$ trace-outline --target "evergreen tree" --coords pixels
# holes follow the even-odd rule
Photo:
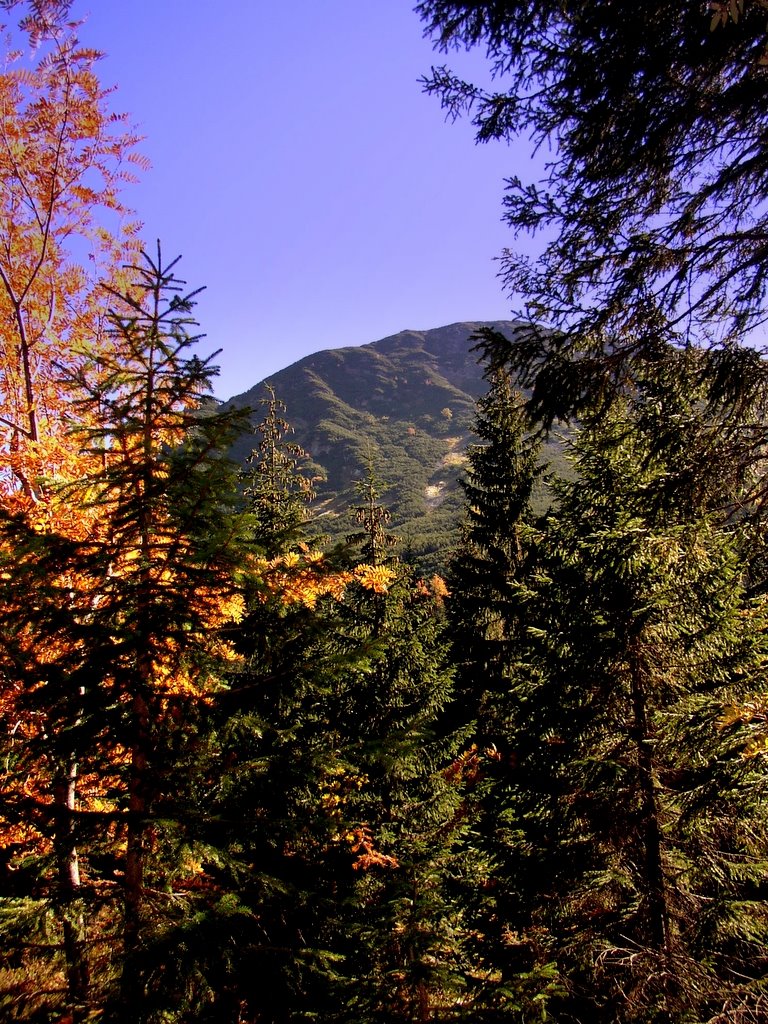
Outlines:
[[[735,514],[752,485],[739,469],[713,473],[729,443],[707,403],[709,371],[697,354],[669,355],[646,370],[612,412],[583,429],[573,444],[574,479],[554,484],[554,505],[546,518],[534,521],[528,503],[537,472],[522,413],[508,420],[502,413],[514,409],[505,375],[498,375],[482,407],[478,430],[488,444],[472,453],[467,491],[471,507],[464,543],[453,568],[455,657],[475,714],[481,771],[472,795],[477,839],[494,863],[478,922],[479,949],[488,969],[477,999],[476,1020],[534,1020],[546,1011],[563,1020],[666,1022],[752,1018],[761,1004],[764,982],[759,950],[766,923],[760,898],[765,850],[761,777],[744,753],[745,700],[756,684],[762,657],[764,603],[748,598],[744,556],[757,528]]]
[[[462,482],[466,505],[466,518],[461,546],[451,565],[450,582],[454,595],[451,604],[452,631],[462,707],[470,719],[477,718],[479,744],[484,745],[503,743],[504,727],[493,725],[495,701],[504,699],[511,665],[516,657],[516,625],[519,621],[520,585],[533,528],[532,495],[541,473],[537,443],[526,436],[526,417],[521,398],[513,392],[508,372],[501,369],[491,371],[489,392],[479,400],[475,431],[480,443],[469,448],[467,475]]]
[[[746,599],[738,523],[723,526],[716,516],[723,492],[669,487],[687,477],[686,457],[709,432],[696,390],[680,388],[686,374],[650,367],[635,393],[600,424],[583,431],[575,443],[577,480],[559,486],[559,498],[542,539],[539,569],[532,579],[529,656],[538,669],[529,699],[535,717],[521,716],[514,726],[514,737],[537,738],[542,750],[518,761],[520,782],[508,806],[524,846],[535,832],[533,803],[549,792],[551,852],[538,887],[532,924],[542,937],[546,957],[555,959],[569,994],[553,1003],[557,1013],[598,1021],[681,1022],[690,1020],[751,1019],[763,999],[762,943],[768,923],[760,895],[766,840],[759,775],[740,754],[738,736],[718,726],[718,717],[753,685],[763,657],[764,610]],[[659,446],[659,434],[674,424],[679,443]],[[536,771],[536,763],[545,766],[550,779]]]
[[[146,1018],[147,979],[142,973],[148,947],[165,926],[167,900],[154,896],[181,870],[174,853],[183,843],[188,747],[194,744],[199,705],[217,685],[230,653],[218,634],[223,624],[240,613],[242,601],[238,579],[244,553],[234,512],[235,470],[223,453],[245,421],[242,413],[200,411],[215,370],[190,352],[199,339],[189,334],[195,293],[187,293],[174,272],[177,261],[165,264],[158,244],[156,260],[145,254],[128,292],[111,291],[114,346],[81,371],[75,383],[87,397],[78,403],[86,423],[93,422],[83,442],[102,463],[74,494],[87,505],[99,507],[109,527],[93,549],[91,621],[100,641],[88,652],[93,684],[84,691],[79,740],[90,753],[83,766],[111,778],[113,789],[102,798],[119,824],[114,849],[123,884],[123,962],[118,1015],[136,1021]]]
[[[460,908],[447,880],[460,869],[455,840],[461,829],[460,790],[451,771],[461,737],[441,738],[434,725],[451,692],[440,613],[444,587],[414,582],[391,557],[382,564],[391,539],[382,535],[387,513],[379,503],[375,483],[369,479],[357,518],[363,528],[360,546],[370,559],[340,571],[331,569],[296,536],[294,549],[261,561],[261,574],[237,643],[246,661],[222,700],[219,739],[225,770],[212,802],[220,861],[208,868],[217,890],[226,892],[188,941],[207,974],[209,997],[197,1011],[198,1018],[237,1021],[243,1012],[272,1022],[311,1018],[329,1021],[426,1020],[439,1007],[451,1005],[461,987]],[[300,599],[290,580],[320,585]]]
[[[511,248],[504,257],[506,283],[520,306],[514,313],[526,325],[512,345],[499,336],[487,339],[497,359],[511,359],[533,390],[533,405],[544,418],[579,413],[629,372],[637,356],[656,358],[668,343],[704,348],[722,345],[737,376],[749,359],[738,346],[764,342],[766,276],[761,251],[767,234],[765,154],[766,16],[762,0],[669,6],[657,0],[642,0],[629,11],[610,2],[461,2],[425,0],[416,7],[440,49],[482,47],[494,76],[491,89],[462,80],[445,67],[434,70],[426,83],[453,115],[470,110],[479,140],[528,138],[552,154],[539,182],[509,179],[505,217],[516,232],[545,232],[547,240],[533,259]]]
[[[347,544],[360,547],[360,562],[374,566],[385,565],[389,559],[388,552],[398,544],[398,537],[387,532],[386,527],[391,519],[390,510],[380,501],[383,484],[376,474],[372,457],[369,456],[365,476],[355,485],[361,503],[352,507],[351,512],[355,523],[359,525],[360,529],[346,538]]]
[[[343,741],[343,755],[360,782],[346,798],[347,838],[353,858],[348,862],[343,951],[350,990],[341,1021],[425,1021],[456,1012],[469,964],[466,948],[467,928],[460,897],[479,870],[461,842],[465,829],[461,767],[468,730],[444,730],[444,721],[453,691],[443,606],[448,591],[439,576],[428,583],[415,579],[408,567],[389,554],[396,540],[385,532],[388,511],[381,505],[373,473],[360,485],[364,503],[353,511],[362,528],[357,539],[362,558],[343,600],[337,644],[364,657],[345,679],[332,704]]]
[[[556,750],[545,741],[552,723],[534,695],[542,684],[528,634],[531,623],[531,578],[537,570],[539,533],[531,506],[532,494],[543,476],[538,442],[530,436],[522,397],[513,391],[508,373],[501,369],[489,372],[489,393],[479,401],[475,431],[482,443],[469,449],[465,489],[467,509],[462,543],[450,569],[450,619],[459,697],[456,708],[472,726],[475,780],[467,796],[473,837],[490,868],[481,898],[472,905],[476,939],[475,957],[486,969],[477,975],[473,1000],[474,1019],[486,1021],[538,1018],[550,995],[558,991],[557,977],[533,920],[541,898],[541,882],[548,874],[553,842],[551,756]]]
[[[75,1014],[91,1000],[91,969],[86,944],[86,898],[90,891],[82,882],[76,811],[84,693],[92,678],[89,655],[95,640],[88,621],[91,595],[73,590],[74,583],[82,580],[83,559],[77,543],[53,533],[36,530],[24,517],[2,516],[0,595],[3,611],[0,635],[0,674],[3,684],[3,710],[13,715],[13,726],[3,743],[3,864],[0,927],[7,956],[0,974],[0,1004],[12,1019],[26,1019],[59,1005]],[[60,987],[61,976],[66,975],[66,987]]]
[[[305,540],[308,523],[308,506],[315,496],[313,487],[314,481],[301,471],[301,466],[307,459],[307,455],[300,446],[285,440],[287,434],[292,433],[292,427],[282,415],[286,405],[277,397],[271,385],[267,384],[267,398],[261,400],[266,414],[256,428],[260,438],[258,446],[246,460],[249,467],[242,475],[245,486],[244,493],[250,509],[254,526],[253,542],[257,549],[270,558],[295,548],[297,542]]]
[[[158,258],[133,269],[133,284],[127,293],[113,292],[112,343],[85,348],[70,381],[78,443],[89,474],[64,488],[49,483],[56,506],[84,519],[88,528],[64,538],[54,529],[62,514],[37,527],[6,516],[3,559],[15,571],[2,574],[7,627],[3,632],[3,671],[13,670],[22,685],[17,703],[25,744],[9,743],[6,764],[10,815],[19,836],[37,835],[34,868],[28,859],[10,910],[35,911],[53,966],[59,954],[50,936],[50,905],[61,916],[68,987],[66,995],[51,986],[37,1004],[15,996],[9,1005],[21,1014],[67,1012],[75,1020],[109,1012],[111,1019],[147,1020],[147,980],[144,968],[150,947],[175,915],[188,912],[191,899],[164,892],[188,870],[181,855],[194,782],[189,770],[200,721],[199,710],[231,654],[220,638],[221,624],[238,614],[242,549],[234,516],[235,470],[222,454],[244,420],[240,413],[202,415],[200,407],[214,369],[188,353],[196,340],[187,333],[194,296],[186,294],[158,250]],[[31,610],[9,594],[11,577],[37,594]],[[13,781],[21,772],[35,784],[16,793]],[[47,842],[52,844],[58,870],[53,875],[46,857]]]
[[[333,596],[339,598],[349,579],[308,546],[305,530],[312,483],[301,473],[302,452],[285,439],[290,430],[278,399],[271,392],[265,403],[265,417],[257,429],[261,439],[244,472],[246,507],[242,522],[249,532],[250,553],[244,587],[246,603],[244,618],[229,632],[239,660],[230,668],[228,684],[208,709],[209,734],[194,775],[201,779],[200,810],[191,828],[201,865],[198,915],[167,934],[160,966],[155,969],[158,1015],[179,1013],[179,1019],[238,1023],[245,1019],[276,1022],[307,1018],[332,1004],[338,958],[328,943],[338,916],[335,867],[341,849],[348,858],[337,804],[332,798],[337,788],[351,784],[340,761],[336,724],[329,710],[329,696],[343,669],[324,637],[333,624]]]

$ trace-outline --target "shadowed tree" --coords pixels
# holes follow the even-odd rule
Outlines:
[[[521,866],[531,848],[539,850],[541,872],[528,871],[519,899],[531,916],[520,937],[543,963],[555,962],[567,993],[553,998],[552,1013],[601,1021],[749,1020],[760,1009],[765,981],[761,946],[767,923],[759,894],[766,843],[759,771],[742,754],[743,739],[722,724],[723,709],[744,699],[759,675],[764,646],[764,607],[746,595],[740,523],[722,526],[721,504],[735,495],[709,481],[691,487],[690,459],[710,433],[692,372],[687,392],[680,389],[686,367],[654,366],[601,424],[584,429],[573,444],[576,480],[558,485],[556,501],[537,542],[537,561],[527,579],[524,655],[529,667],[510,686],[510,735],[516,754],[497,815],[513,831],[506,863]],[[674,425],[676,440],[659,445],[659,434]],[[694,354],[677,358],[696,365]]]
[[[438,48],[482,48],[495,78],[490,89],[460,80],[446,67],[434,69],[426,84],[452,115],[470,114],[481,142],[525,136],[551,153],[540,182],[511,178],[505,200],[506,218],[514,231],[539,234],[543,241],[531,259],[511,248],[504,254],[504,277],[526,327],[511,344],[498,336],[487,338],[489,352],[518,368],[523,385],[533,387],[532,407],[543,419],[583,413],[596,398],[608,398],[639,356],[655,359],[668,345],[722,346],[736,382],[747,358],[737,346],[764,342],[767,222],[765,153],[768,16],[763,0],[669,7],[658,0],[643,0],[628,11],[609,2],[475,3],[427,0],[416,6]]]

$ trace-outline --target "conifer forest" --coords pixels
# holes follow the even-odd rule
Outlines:
[[[503,200],[511,238],[529,232],[541,240],[538,256],[505,252],[501,263],[516,333],[481,330],[474,340],[487,382],[462,474],[464,526],[440,573],[423,579],[410,564],[383,496],[375,451],[361,476],[344,543],[327,544],[313,508],[314,482],[279,393],[267,393],[252,431],[246,413],[210,399],[215,364],[198,337],[194,297],[170,240],[146,246],[125,204],[123,187],[144,165],[139,141],[110,107],[95,53],[79,45],[64,0],[2,0],[0,8],[35,52],[31,64],[5,55],[0,88],[0,1020],[36,1024],[406,1024],[766,1024],[768,1020],[768,368],[763,352],[768,305],[768,3],[764,0],[639,0],[631,6],[605,0],[420,0],[414,25],[434,42],[438,61],[421,82],[439,115],[468,119],[482,144],[530,138],[550,153],[542,181],[508,180]],[[487,59],[491,87],[457,77],[450,57],[467,48]],[[565,424],[566,473],[541,454]],[[250,429],[250,458],[236,466],[226,453]]]

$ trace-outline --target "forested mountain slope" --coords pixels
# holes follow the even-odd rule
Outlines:
[[[295,430],[294,440],[311,455],[317,476],[315,512],[324,532],[335,539],[351,531],[347,510],[355,498],[355,484],[372,468],[383,484],[383,499],[392,511],[392,525],[412,554],[425,567],[442,560],[455,541],[463,497],[457,482],[468,444],[472,443],[476,400],[487,388],[470,336],[481,326],[490,326],[508,335],[516,328],[512,321],[458,323],[425,331],[407,330],[367,345],[322,351],[304,358],[234,398],[227,404],[251,407],[253,424],[262,418],[261,404],[268,382],[287,407],[286,416]],[[246,434],[234,446],[237,461],[244,461],[256,441]]]

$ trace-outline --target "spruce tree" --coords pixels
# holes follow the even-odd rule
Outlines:
[[[184,870],[174,854],[183,847],[190,747],[195,745],[199,706],[218,685],[230,652],[218,636],[223,624],[239,613],[243,548],[235,512],[235,468],[223,454],[244,421],[243,414],[202,409],[215,368],[191,353],[199,338],[189,333],[194,296],[175,275],[176,261],[164,263],[159,243],[155,259],[144,254],[127,291],[110,290],[112,346],[96,353],[76,378],[82,422],[95,424],[84,432],[83,443],[102,464],[72,496],[102,510],[108,528],[91,549],[91,622],[100,639],[88,653],[93,683],[84,689],[79,727],[80,742],[90,750],[84,766],[110,780],[105,803],[116,821],[112,849],[121,877],[123,962],[115,1014],[136,1021],[148,1018],[148,948],[169,923],[167,898],[156,895]]]
[[[379,499],[375,476],[371,472],[360,488],[364,501],[352,511],[362,528],[356,538],[361,557],[341,607],[337,641],[347,651],[364,655],[337,690],[332,706],[343,740],[343,757],[360,781],[345,800],[350,857],[347,862],[343,944],[349,993],[339,1019],[346,1021],[424,1021],[454,1013],[463,995],[469,962],[465,946],[468,929],[459,894],[477,879],[477,864],[462,846],[464,823],[462,761],[468,730],[445,729],[446,712],[454,696],[443,610],[448,591],[442,579],[420,580],[391,552],[396,540],[384,530],[389,514]]]
[[[59,509],[87,521],[88,528],[62,538],[52,526],[32,527],[5,517],[3,564],[15,570],[2,575],[9,629],[3,631],[3,670],[14,669],[23,683],[18,705],[26,743],[8,746],[9,811],[20,834],[39,833],[34,870],[28,858],[19,897],[35,894],[45,935],[47,905],[59,910],[69,991],[65,1003],[53,987],[39,1002],[42,1012],[66,1011],[75,1021],[106,1013],[112,1019],[149,1020],[149,950],[175,919],[192,911],[192,892],[169,892],[190,870],[184,849],[195,781],[189,770],[201,725],[200,707],[215,688],[231,652],[219,636],[222,624],[238,613],[242,548],[234,515],[235,471],[224,454],[243,415],[202,409],[214,369],[190,353],[196,339],[188,334],[194,295],[186,293],[159,251],[131,271],[128,291],[112,291],[111,340],[84,347],[69,379],[75,434],[88,474],[73,484],[46,483]],[[31,608],[9,598],[10,576],[37,594]],[[11,778],[21,772],[36,782],[21,800]],[[55,877],[46,862],[46,841],[50,842],[58,865]],[[48,936],[52,964],[59,954]],[[24,1016],[23,997],[11,1000]]]
[[[521,172],[508,179],[504,214],[511,228],[546,240],[525,252],[513,245],[503,254],[503,274],[523,328],[512,343],[498,335],[489,341],[496,357],[513,361],[533,391],[532,404],[543,417],[578,415],[629,373],[638,357],[655,359],[667,344],[723,349],[737,376],[750,356],[739,347],[765,344],[766,275],[761,253],[766,237],[765,91],[767,78],[765,8],[761,0],[669,6],[658,0],[640,0],[628,11],[612,2],[543,2],[424,0],[416,6],[439,50],[479,48],[487,60],[491,86],[464,80],[445,66],[433,70],[426,83],[452,115],[469,114],[480,142],[528,138],[549,157],[537,180]]]
[[[457,713],[471,724],[475,766],[473,784],[467,795],[473,842],[481,849],[489,867],[481,898],[470,904],[475,928],[475,958],[485,969],[476,973],[473,996],[474,1020],[526,1019],[541,1014],[549,996],[558,990],[557,974],[535,922],[542,881],[548,874],[554,830],[552,818],[551,752],[545,738],[552,726],[538,699],[540,676],[530,639],[532,582],[537,570],[539,530],[530,502],[543,477],[539,443],[531,437],[522,397],[514,392],[506,370],[489,371],[489,391],[479,402],[475,431],[481,443],[469,449],[467,476],[463,482],[467,508],[462,543],[450,566],[452,656],[457,668]]]
[[[270,558],[295,548],[298,542],[305,542],[308,525],[308,507],[315,495],[313,485],[315,481],[302,470],[309,456],[300,446],[286,440],[287,435],[293,432],[293,428],[284,417],[285,405],[276,395],[271,385],[266,384],[267,397],[261,401],[266,413],[255,429],[260,441],[246,461],[248,467],[240,474],[244,484],[244,495],[252,517],[253,529],[252,543],[263,554]]]
[[[293,548],[260,560],[250,604],[236,640],[245,662],[218,703],[218,741],[225,770],[208,804],[220,858],[207,869],[219,895],[187,941],[205,978],[197,1018],[235,1022],[243,1012],[267,1021],[315,1018],[328,1021],[421,1020],[456,999],[461,977],[460,908],[447,880],[460,869],[455,840],[462,828],[459,787],[451,768],[459,749],[459,736],[442,737],[436,729],[437,717],[449,698],[450,687],[441,622],[442,584],[417,582],[389,555],[390,537],[382,538],[386,512],[370,479],[357,518],[365,560],[333,570],[295,534]],[[318,583],[321,595],[302,600],[290,580]],[[255,453],[253,465],[257,472],[262,452]],[[270,537],[285,536],[280,526]]]
[[[464,545],[454,565],[456,657],[465,692],[473,693],[481,772],[473,793],[478,841],[494,862],[477,934],[487,970],[475,1009],[479,1020],[536,1020],[545,1009],[557,1019],[630,1022],[747,1019],[759,1010],[764,984],[759,950],[766,923],[759,897],[765,850],[760,777],[745,753],[746,694],[754,691],[764,643],[762,599],[749,598],[749,548],[757,528],[738,513],[752,484],[736,466],[731,473],[713,473],[728,443],[707,400],[709,371],[696,354],[667,354],[604,416],[583,429],[573,444],[574,478],[555,483],[549,515],[534,520],[527,505],[536,471],[521,419],[513,433],[500,430],[499,410],[509,405],[496,384],[484,405],[478,431],[490,443],[472,454],[467,491],[472,505]],[[502,493],[511,515],[495,515]]]
[[[157,1013],[181,1013],[181,1019],[235,1023],[245,1019],[278,1022],[313,1017],[332,1004],[339,957],[329,946],[338,915],[334,867],[340,850],[347,851],[335,788],[351,784],[339,762],[337,726],[329,709],[329,695],[346,666],[330,651],[324,634],[332,628],[334,599],[348,583],[348,574],[337,570],[307,542],[308,508],[312,484],[302,472],[303,453],[287,439],[290,431],[280,400],[270,391],[262,422],[256,427],[260,440],[241,475],[245,500],[242,524],[249,534],[249,552],[244,580],[245,613],[229,635],[238,657],[228,673],[227,684],[208,708],[209,735],[196,772],[202,780],[199,812],[191,827],[202,865],[199,912],[166,936],[161,972],[169,983]]]
[[[372,456],[368,457],[365,476],[356,485],[356,490],[360,500],[359,504],[352,506],[351,515],[359,530],[347,536],[346,540],[348,545],[359,548],[359,562],[368,564],[374,567],[387,564],[391,560],[392,550],[398,543],[397,536],[386,531],[391,518],[391,511],[380,501],[384,483],[377,477]]]
[[[507,689],[510,667],[516,656],[515,633],[519,615],[520,585],[533,532],[532,493],[542,473],[539,463],[537,443],[526,435],[526,416],[520,396],[513,391],[509,374],[501,369],[489,372],[489,392],[479,400],[475,431],[480,443],[469,448],[466,475],[462,482],[465,495],[466,516],[461,545],[451,565],[450,582],[454,595],[451,604],[452,630],[462,708],[478,723],[478,740],[483,746],[503,742],[504,727],[494,727],[494,705]]]
[[[549,772],[552,851],[536,895],[538,906],[532,919],[568,990],[554,1012],[601,1021],[680,1023],[687,1020],[750,1019],[762,1002],[764,983],[761,949],[768,921],[759,897],[766,843],[759,776],[740,752],[738,737],[718,723],[724,709],[750,690],[763,657],[764,610],[746,598],[739,523],[722,523],[723,490],[669,486],[690,479],[688,458],[710,434],[699,395],[684,370],[692,356],[680,356],[664,366],[650,367],[634,393],[600,423],[582,431],[574,445],[576,481],[562,484],[540,545],[540,564],[532,580],[529,655],[538,669],[530,700],[536,715],[516,722],[516,734],[530,739],[537,722],[548,724],[531,756]],[[532,792],[545,796],[544,779],[521,760],[519,793]],[[526,845],[532,833],[525,799],[509,803]],[[678,443],[659,445],[659,435],[673,427]]]
[[[2,516],[0,591],[3,613],[0,634],[0,675],[3,681],[3,710],[13,715],[13,726],[3,743],[3,865],[0,904],[0,926],[6,957],[0,979],[0,1004],[12,1019],[24,1020],[57,1007],[78,1016],[92,1002],[92,960],[87,947],[88,899],[94,892],[83,882],[77,802],[80,767],[86,747],[82,737],[83,692],[93,682],[89,655],[97,641],[89,624],[90,593],[72,590],[83,579],[83,559],[77,543],[53,533],[37,530],[22,516]]]

